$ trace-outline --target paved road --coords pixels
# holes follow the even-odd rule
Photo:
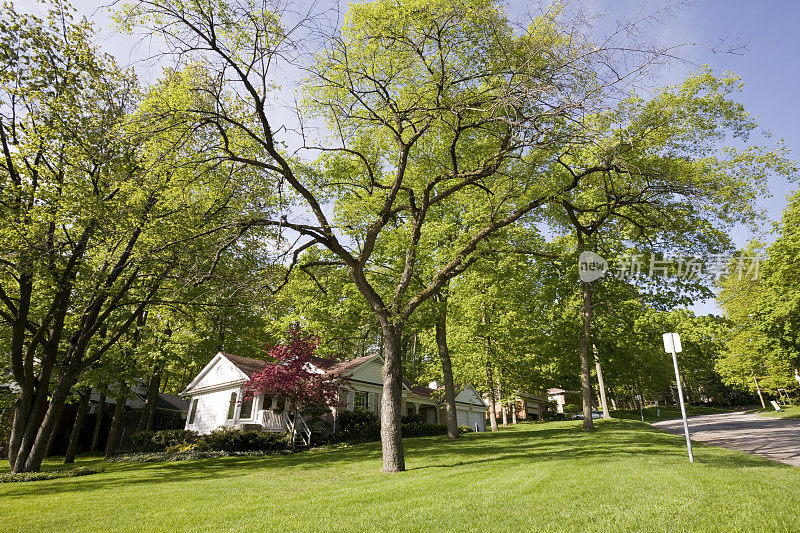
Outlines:
[[[768,458],[795,466],[800,466],[800,419],[774,418],[742,413],[725,413],[690,417],[688,421],[692,440],[716,446],[738,450]],[[652,423],[654,427],[673,433],[683,435],[683,425],[681,419]]]

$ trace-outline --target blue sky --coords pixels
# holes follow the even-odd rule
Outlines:
[[[745,88],[739,99],[752,115],[756,116],[761,127],[772,132],[773,137],[762,141],[771,145],[782,138],[796,160],[800,158],[800,32],[796,29],[800,23],[800,2],[793,0],[701,0],[691,5],[675,5],[660,23],[645,26],[644,37],[663,44],[699,43],[681,48],[680,54],[692,63],[676,62],[659,70],[655,84],[660,85],[677,83],[701,65],[709,65],[715,72],[732,71],[742,76]],[[135,64],[140,77],[145,81],[152,81],[152,66],[137,61],[157,52],[158,44],[115,33],[105,6],[112,0],[75,0],[73,4],[95,23],[99,32],[97,44],[117,57],[121,64]],[[582,4],[588,11],[602,15],[597,20],[598,33],[614,29],[617,20],[630,20],[643,14],[658,11],[667,4],[663,1],[621,0],[585,0]],[[778,220],[786,202],[786,195],[798,186],[783,179],[773,178],[770,182],[771,197],[762,201],[771,221]],[[535,1],[511,0],[508,4],[510,13],[519,17],[539,6]],[[744,229],[738,229],[732,234],[739,247],[757,236]],[[21,11],[35,10],[41,12],[42,7],[31,0],[13,0],[13,4]],[[695,305],[697,313],[720,312],[712,301]],[[732,47],[745,47],[735,54],[714,52]],[[764,224],[763,231],[768,231],[771,226],[769,221]],[[762,233],[761,238],[770,238]]]

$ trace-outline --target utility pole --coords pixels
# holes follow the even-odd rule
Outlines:
[[[664,348],[666,352],[671,352],[673,360],[680,404],[688,452],[690,462],[694,462],[693,454],[687,417],[685,408],[684,397],[682,389],[678,364],[676,353],[682,351],[679,334],[675,333],[663,333]]]
[[[597,348],[595,344],[593,344],[593,349],[595,361],[597,375],[600,392],[601,406],[603,414],[603,419],[610,419],[611,417],[608,409],[606,397],[606,393],[604,383],[601,364],[598,356],[598,352]]]
[[[757,380],[755,376],[756,375],[753,375],[753,379],[756,387],[759,398],[762,405],[762,408],[766,408],[764,400]]]

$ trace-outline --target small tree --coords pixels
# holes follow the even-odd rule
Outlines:
[[[307,411],[321,412],[337,404],[340,382],[320,372],[314,364],[313,357],[319,343],[319,337],[315,335],[303,335],[302,330],[289,330],[289,343],[275,345],[269,349],[268,355],[275,362],[251,377],[250,381],[243,387],[245,397],[266,394],[284,399],[295,407],[295,420],[300,407]]]

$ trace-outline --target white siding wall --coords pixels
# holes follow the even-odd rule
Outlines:
[[[485,411],[474,411],[470,413],[470,426],[474,431],[476,423],[478,426],[478,431],[486,431],[485,421]]]
[[[237,388],[231,388],[197,395],[192,397],[191,400],[197,399],[198,403],[194,423],[190,425],[187,417],[186,429],[196,431],[202,434],[206,434],[219,427],[225,425],[231,393],[237,391]]]
[[[363,364],[355,369],[352,374],[352,379],[362,382],[370,383],[379,385],[382,384],[381,365],[379,361],[373,360]],[[359,384],[357,383],[353,383],[354,387],[358,388]]]
[[[201,388],[248,378],[241,371],[226,359],[220,358],[206,373],[198,383],[192,388]]]

